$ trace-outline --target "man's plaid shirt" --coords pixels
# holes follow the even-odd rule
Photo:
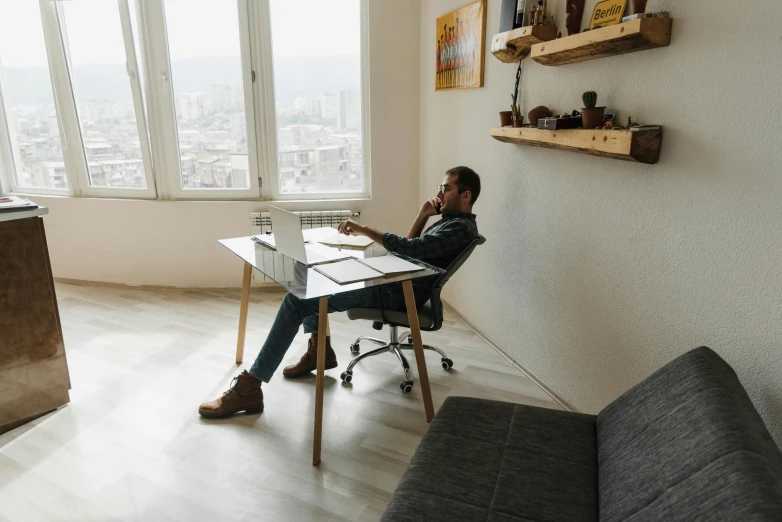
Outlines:
[[[476,215],[471,213],[454,212],[443,214],[442,219],[429,227],[417,238],[410,239],[390,233],[383,233],[383,245],[386,250],[408,256],[425,262],[443,269],[447,268],[456,257],[479,235],[476,220]],[[416,301],[420,304],[428,299],[428,291],[437,278],[424,278],[414,282]]]

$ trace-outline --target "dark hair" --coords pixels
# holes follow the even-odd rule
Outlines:
[[[471,168],[464,166],[459,166],[449,169],[446,173],[446,175],[454,175],[458,177],[456,183],[460,194],[467,190],[471,191],[471,198],[470,202],[471,206],[476,202],[479,196],[481,188],[480,176],[473,170]]]

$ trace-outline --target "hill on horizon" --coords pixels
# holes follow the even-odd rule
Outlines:
[[[275,62],[275,85],[277,106],[293,107],[294,98],[316,96],[328,91],[349,90],[359,91],[360,87],[360,56],[349,56],[306,57],[278,58]],[[212,84],[238,84],[241,67],[239,58],[226,57],[179,60],[172,62],[172,73],[176,92],[208,92]],[[79,99],[107,100],[116,102],[127,101],[130,92],[125,66],[117,64],[91,64],[74,66],[75,86]],[[47,67],[6,67],[4,71],[6,88],[5,97],[10,104],[30,104],[52,99]]]

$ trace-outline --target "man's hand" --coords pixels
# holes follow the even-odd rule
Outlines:
[[[356,221],[349,219],[339,224],[337,228],[340,233],[346,235],[360,235],[368,237],[373,241],[381,245],[383,244],[383,233],[379,230],[361,224]]]
[[[338,229],[339,233],[346,235],[366,235],[366,227],[362,225],[356,221],[350,219],[343,222],[338,225]]]
[[[422,206],[419,212],[419,216],[431,217],[437,215],[437,207],[441,205],[442,201],[436,197],[426,201]]]

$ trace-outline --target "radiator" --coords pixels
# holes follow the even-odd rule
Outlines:
[[[341,222],[351,218],[356,219],[360,217],[360,212],[348,210],[340,210],[330,211],[325,210],[321,211],[307,211],[293,212],[301,217],[301,225],[303,229],[324,227],[334,227]],[[272,226],[269,212],[251,212],[249,216],[254,233],[264,233],[272,230]]]

